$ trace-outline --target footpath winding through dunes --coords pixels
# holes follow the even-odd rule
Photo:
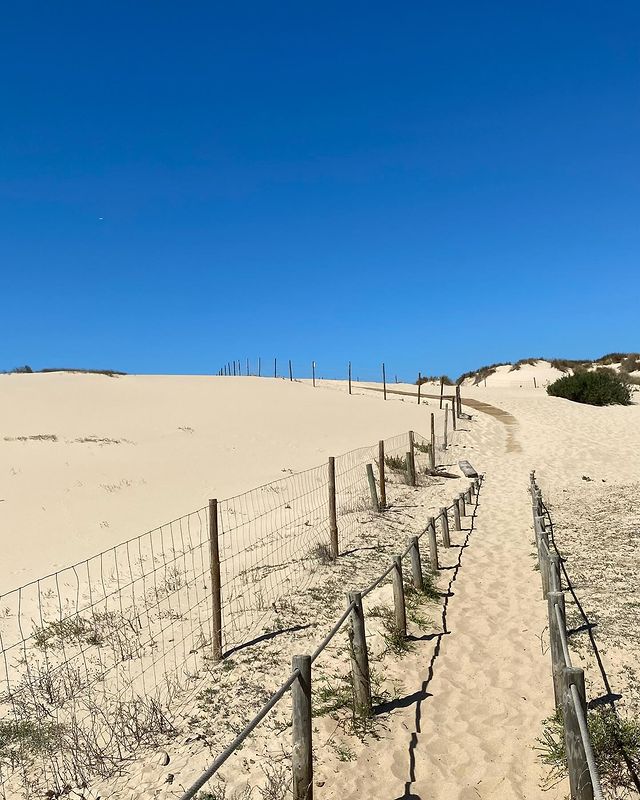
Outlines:
[[[517,450],[509,446],[516,420],[509,414],[490,412],[491,406],[482,403],[488,416],[478,421],[477,455],[470,456],[482,470],[485,453],[492,452],[492,468],[487,470],[475,516],[466,518],[467,538],[460,552],[461,569],[457,571],[450,555],[443,568],[442,590],[452,576],[444,613],[444,633],[437,637],[431,659],[407,658],[405,678],[406,696],[399,716],[393,716],[387,736],[367,748],[367,757],[341,771],[340,791],[332,794],[356,798],[364,791],[379,798],[382,771],[389,775],[384,797],[436,800],[483,798],[539,798],[544,775],[533,747],[541,730],[540,721],[551,713],[552,697],[548,658],[542,651],[540,637],[546,623],[528,535],[530,528],[530,506],[526,490],[527,472]],[[552,798],[565,796],[561,786],[545,795]]]

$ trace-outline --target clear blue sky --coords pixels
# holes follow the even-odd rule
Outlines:
[[[302,3],[298,2],[25,2],[5,5],[0,36],[0,245],[2,300],[0,369],[17,365],[107,367],[134,372],[214,372],[228,359],[293,359],[298,374],[315,358],[324,375],[342,374],[349,358],[360,375],[371,375],[384,359],[391,374],[457,373],[487,362],[539,355],[587,357],[613,350],[639,350],[640,160],[640,4],[633,2]]]

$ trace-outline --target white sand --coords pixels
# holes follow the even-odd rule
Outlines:
[[[476,522],[449,597],[444,636],[433,638],[434,626],[396,666],[406,700],[387,713],[381,738],[350,742],[355,760],[343,762],[330,747],[317,752],[317,797],[375,796],[437,798],[538,798],[544,774],[533,749],[543,719],[553,711],[549,656],[543,649],[546,607],[540,596],[539,575],[533,570],[530,503],[527,491],[528,472],[534,468],[547,498],[556,503],[586,475],[612,483],[636,481],[640,470],[640,407],[593,408],[550,397],[521,380],[523,375],[543,386],[551,377],[546,366],[526,366],[514,373],[498,373],[493,386],[463,387],[463,398],[490,404],[462,426],[470,460],[486,474]],[[320,463],[329,455],[411,428],[427,433],[428,414],[436,404],[420,407],[408,396],[390,395],[394,402],[384,403],[380,394],[354,384],[355,397],[345,396],[345,385],[333,382],[315,390],[307,385],[265,379],[50,376],[0,376],[2,437],[56,434],[58,441],[1,442],[4,482],[0,511],[8,569],[2,579],[8,586],[94,552],[107,541],[114,543],[201,504],[212,494],[222,497],[294,470]],[[206,750],[175,744],[170,767],[147,766],[118,797],[174,797],[197,776],[210,757]],[[240,756],[222,771],[232,784],[253,778],[250,764]],[[119,444],[76,443],[72,440],[90,436],[130,440]],[[563,784],[546,795],[552,799],[567,795]],[[415,392],[415,386],[389,386],[389,390]],[[164,785],[168,772],[175,776],[175,786]],[[443,571],[440,586],[445,589],[450,571]],[[454,549],[443,564],[454,567]],[[263,729],[251,746],[258,751]]]

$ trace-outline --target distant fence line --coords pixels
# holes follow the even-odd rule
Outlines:
[[[383,511],[389,481],[415,485],[436,466],[436,452],[446,450],[453,442],[453,431],[436,435],[433,424],[429,439],[410,432],[344,454],[323,465],[277,480],[232,498],[216,501],[92,557],[0,595],[0,707],[5,745],[0,753],[0,798],[16,797],[16,785],[25,797],[41,796],[41,788],[86,785],[92,777],[109,777],[134,750],[154,742],[154,735],[171,729],[168,708],[197,689],[202,666],[248,644],[262,633],[280,598],[310,582],[310,566],[315,548],[326,547],[334,559],[359,536],[358,512],[373,507]],[[372,488],[370,480],[374,463],[379,475]]]
[[[291,694],[292,745],[291,754],[293,800],[313,800],[313,786],[312,666],[346,622],[349,626],[349,650],[351,666],[351,681],[355,713],[364,719],[373,715],[373,708],[363,599],[391,574],[393,589],[393,618],[396,631],[404,639],[407,635],[407,622],[405,600],[404,561],[408,556],[412,587],[419,592],[425,591],[420,541],[426,535],[428,540],[428,557],[430,569],[437,572],[440,568],[435,524],[440,523],[443,547],[450,548],[449,511],[454,513],[453,523],[456,531],[462,530],[462,520],[470,509],[472,501],[476,504],[482,482],[482,478],[475,478],[467,490],[454,499],[452,505],[441,509],[437,517],[430,517],[427,525],[419,535],[411,537],[407,546],[401,554],[394,556],[390,565],[366,589],[347,593],[348,604],[346,609],[312,654],[294,656],[292,660],[292,672],[236,737],[190,787],[181,795],[180,800],[191,800],[216,774],[232,754],[238,750],[249,736],[290,690]]]
[[[548,604],[549,635],[555,705],[562,710],[564,737],[571,796],[572,800],[603,800],[600,777],[587,724],[587,707],[584,669],[573,667],[568,646],[565,607],[565,597],[562,585],[561,558],[557,551],[551,549],[547,527],[542,493],[537,485],[534,471],[530,476],[530,487],[535,538],[542,585],[542,593]]]

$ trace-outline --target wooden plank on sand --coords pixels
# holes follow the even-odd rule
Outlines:
[[[459,463],[459,466],[465,477],[469,478],[473,478],[478,477],[477,471],[473,468],[469,461],[465,460],[461,460]]]

